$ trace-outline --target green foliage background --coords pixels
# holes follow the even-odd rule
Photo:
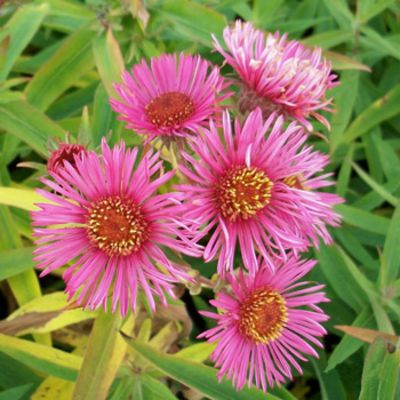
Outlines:
[[[203,1],[169,0],[163,1],[48,0],[44,1],[2,1],[0,8],[0,296],[0,399],[57,399],[102,399],[135,399],[225,399],[377,399],[388,400],[398,398],[399,353],[396,333],[399,329],[400,263],[400,3],[394,0],[305,0]],[[333,90],[337,112],[328,116],[332,125],[331,133],[316,124],[316,128],[327,135],[328,142],[314,137],[315,146],[331,156],[330,170],[337,174],[336,192],[346,198],[346,204],[337,208],[343,216],[343,227],[333,232],[337,244],[330,247],[323,246],[314,254],[320,262],[310,278],[324,283],[331,302],[324,309],[332,317],[326,325],[329,332],[319,358],[304,365],[305,373],[284,389],[276,389],[267,395],[252,389],[236,393],[226,381],[218,386],[213,369],[206,365],[212,346],[194,341],[196,334],[211,322],[200,319],[195,310],[207,308],[208,291],[190,297],[190,318],[182,301],[175,302],[168,312],[151,319],[144,312],[123,322],[116,316],[99,314],[92,330],[91,322],[97,313],[67,307],[61,279],[56,276],[39,282],[32,261],[32,234],[28,212],[38,198],[33,190],[43,169],[50,138],[64,138],[67,131],[97,147],[103,135],[110,134],[110,141],[115,142],[122,138],[132,145],[140,143],[142,139],[124,128],[110,108],[107,98],[114,93],[111,82],[119,80],[120,72],[145,57],[176,51],[197,52],[215,62],[221,63],[219,55],[211,52],[210,32],[220,36],[225,25],[239,17],[265,30],[285,32],[309,45],[321,46],[340,77],[341,85]],[[336,325],[367,328],[390,334],[376,339],[361,331],[361,337],[373,344],[367,344],[336,329]],[[208,278],[213,269],[197,260],[195,266]],[[138,334],[139,340],[126,342],[118,332],[121,328],[128,335]],[[16,168],[19,163],[40,169]]]

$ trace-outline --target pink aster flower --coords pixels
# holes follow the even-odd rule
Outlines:
[[[273,115],[264,123],[261,111],[257,109],[248,116],[242,127],[236,119],[233,132],[228,112],[223,115],[223,135],[219,134],[214,124],[210,123],[210,130],[203,129],[201,134],[189,144],[196,156],[183,153],[186,164],[179,167],[189,182],[178,186],[183,195],[185,216],[196,223],[204,236],[211,233],[204,251],[204,260],[209,261],[218,256],[218,272],[232,271],[236,247],[238,243],[244,266],[253,275],[258,270],[257,253],[261,255],[265,263],[273,269],[275,264],[270,256],[274,253],[285,259],[287,249],[292,249],[295,253],[306,250],[311,244],[318,246],[319,236],[328,244],[332,239],[325,225],[338,226],[340,217],[332,210],[332,206],[343,201],[338,196],[318,190],[333,183],[327,180],[330,175],[313,176],[328,164],[328,157],[303,144],[308,139],[302,127],[293,122],[287,128],[283,128],[283,116],[274,121]]]
[[[143,291],[151,308],[155,308],[155,296],[159,297],[162,303],[166,304],[165,292],[173,296],[173,283],[189,278],[182,268],[167,258],[163,248],[195,256],[199,253],[179,213],[179,199],[176,193],[155,194],[156,190],[172,176],[173,172],[161,173],[162,164],[157,153],[148,152],[138,161],[138,148],[128,149],[122,144],[110,149],[104,140],[102,144],[102,155],[98,156],[95,152],[87,152],[83,158],[75,157],[75,166],[66,163],[63,169],[50,173],[53,181],[45,178],[41,180],[53,193],[41,189],[37,191],[51,202],[36,205],[41,209],[32,213],[37,248],[34,253],[38,268],[43,269],[42,277],[70,262],[63,276],[66,282],[66,291],[71,297],[77,294],[77,303],[91,309],[101,306],[107,307],[108,297],[112,297],[112,307],[113,313],[119,303],[122,315],[126,315],[129,305],[135,310],[138,288]]]
[[[218,344],[211,357],[219,369],[218,376],[220,380],[225,376],[232,379],[234,386],[239,390],[248,382],[249,388],[254,382],[257,387],[267,390],[267,381],[269,387],[283,383],[287,378],[292,379],[292,366],[301,374],[302,370],[297,360],[307,361],[304,355],[319,356],[309,343],[322,347],[319,337],[327,333],[320,323],[327,320],[327,316],[316,304],[328,301],[321,290],[323,285],[309,285],[309,282],[297,282],[315,265],[315,261],[302,261],[290,256],[286,263],[278,265],[275,275],[267,268],[260,268],[254,277],[246,276],[240,271],[238,277],[227,275],[232,289],[228,292],[219,292],[211,304],[219,310],[219,314],[203,311],[202,315],[217,320],[217,326],[199,335]]]
[[[321,110],[331,111],[329,106],[333,100],[326,98],[326,91],[339,84],[333,80],[337,77],[331,73],[331,64],[321,56],[321,49],[314,49],[308,48],[296,41],[287,41],[287,35],[280,36],[279,33],[267,34],[254,28],[252,24],[236,21],[234,28],[226,27],[223,34],[228,51],[225,51],[214,36],[214,46],[224,57],[240,77],[241,87],[239,102],[239,107],[242,112],[250,111],[259,105],[266,116],[272,111],[277,111],[298,120],[310,131],[314,129],[307,120],[311,115],[329,128],[329,122],[316,111]]]
[[[47,168],[49,172],[57,172],[65,166],[65,163],[69,163],[74,166],[75,162],[75,156],[81,157],[86,153],[86,149],[84,146],[77,144],[59,143],[57,149],[51,152],[51,154],[47,164]]]
[[[152,139],[156,137],[185,137],[191,132],[195,132],[199,127],[204,125],[219,110],[219,103],[228,96],[221,93],[225,85],[217,67],[211,67],[210,63],[198,56],[185,55],[164,54],[157,58],[152,58],[149,66],[145,60],[133,67],[131,73],[124,71],[122,84],[115,84],[115,88],[121,100],[111,99],[111,104],[114,110],[120,114],[119,119],[127,122],[127,127],[145,135]]]

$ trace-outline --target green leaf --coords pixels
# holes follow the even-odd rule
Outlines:
[[[50,11],[44,22],[45,25],[51,28],[59,30],[63,32],[74,32],[86,24],[91,20],[95,19],[95,14],[86,6],[75,1],[57,0],[45,0],[50,6]]]
[[[375,181],[361,168],[355,163],[352,164],[352,165],[354,169],[361,178],[377,193],[384,199],[389,203],[394,206],[395,206],[400,203],[399,202],[398,198],[397,198],[389,192],[381,185]]]
[[[214,350],[216,346],[216,344],[204,342],[205,343],[197,343],[190,346],[184,348],[175,354],[175,355],[185,359],[197,362],[202,362],[206,361]]]
[[[113,87],[113,83],[120,81],[122,73],[124,69],[124,62],[119,45],[115,38],[111,29],[108,29],[107,32],[103,32],[102,35],[95,39],[93,43],[93,49],[96,66],[99,72],[103,84],[106,89],[109,96],[113,97],[117,96]]]
[[[31,40],[40,26],[49,9],[48,4],[43,4],[39,5],[31,5],[21,6],[7,23],[0,32],[0,41],[4,40],[4,37],[9,36],[10,40],[7,53],[6,52],[4,63],[0,63],[0,82],[6,79],[14,63],[18,57]]]
[[[336,370],[326,371],[326,358],[325,353],[321,352],[319,359],[310,359],[316,373],[320,386],[322,400],[346,400],[346,392],[342,382],[340,378],[340,374]]]
[[[365,293],[357,281],[349,270],[341,255],[339,249],[335,246],[329,246],[321,245],[320,250],[315,252],[315,254],[319,261],[319,264],[330,285],[336,293],[338,297],[348,304],[352,309],[358,312],[368,303],[368,299]]]
[[[225,16],[217,12],[211,8],[204,5],[186,0],[167,0],[163,2],[163,14],[169,21],[175,25],[175,29],[179,31],[184,36],[191,40],[199,41],[206,46],[211,47],[211,38],[210,34],[213,33],[218,36],[222,35],[222,31],[227,24]]]
[[[332,63],[333,69],[338,70],[356,70],[368,72],[372,72],[371,71],[370,67],[350,57],[343,54],[328,50],[323,52],[324,56]]]
[[[335,18],[339,26],[343,28],[348,28],[353,26],[355,21],[354,22],[354,17],[349,8],[346,0],[324,0],[323,2],[326,8],[330,11],[331,15]]]
[[[391,220],[387,236],[385,242],[383,252],[383,261],[385,265],[386,275],[386,283],[388,284],[392,282],[399,277],[400,263],[400,251],[399,253],[400,245],[400,204],[396,208]]]
[[[48,143],[49,138],[57,137],[61,138],[65,138],[65,132],[61,127],[51,120],[39,110],[28,103],[24,101],[17,101],[4,104],[0,104],[0,117],[2,128],[26,143],[39,154],[46,156],[47,154],[46,148]]]
[[[400,113],[400,84],[396,86],[385,95],[373,103],[366,109],[353,121],[343,137],[343,142],[349,143],[364,134],[377,125],[390,118],[391,118]]]
[[[68,37],[48,61],[44,63],[27,86],[25,90],[28,101],[42,111],[46,110],[52,102],[77,81],[79,77],[90,70],[94,65],[91,49],[91,42],[96,33],[90,25],[77,31]]]
[[[6,335],[0,334],[0,351],[1,351],[28,366],[36,370],[46,374],[55,376],[69,380],[75,380],[82,361],[81,357],[53,348],[40,344],[25,340],[12,337]]]
[[[28,383],[33,383],[35,386],[39,384],[41,380],[34,372],[32,369],[17,361],[15,359],[0,351],[0,387],[5,389],[10,388]]]
[[[260,390],[244,388],[240,391],[236,391],[230,382],[223,380],[219,383],[216,375],[218,371],[213,368],[197,363],[181,359],[176,356],[162,354],[152,349],[152,347],[144,343],[128,337],[125,337],[129,345],[135,349],[140,355],[162,372],[185,385],[194,389],[214,400],[248,400],[278,400],[278,398],[270,394],[266,394]]]
[[[45,203],[49,201],[43,197],[33,190],[29,189],[14,188],[8,187],[0,187],[0,204],[16,207],[30,211],[36,210],[39,208],[34,204],[41,203]]]
[[[357,350],[363,346],[363,342],[345,334],[330,356],[327,364],[326,371],[327,372],[335,368],[344,361],[357,351]],[[373,322],[373,318],[370,307],[366,306],[360,313],[353,322],[351,326],[360,327],[372,327],[371,323]]]
[[[34,264],[33,265],[32,255],[33,247],[26,247],[22,248],[3,251],[0,251],[0,281],[19,274],[29,269],[33,268]]]
[[[360,71],[345,71],[341,74],[339,86],[333,89],[331,96],[334,98],[335,110],[336,110],[331,119],[331,131],[329,135],[330,143],[330,153],[333,154],[337,146],[340,142],[343,134],[351,119],[355,103],[357,96],[360,77]]]
[[[101,400],[106,398],[109,389],[116,375],[126,351],[126,344],[121,337],[119,331],[122,321],[118,311],[113,314],[100,311],[92,330],[84,357],[84,360],[75,387],[73,397],[74,400],[87,400],[91,399],[96,400]],[[132,330],[133,317],[130,318],[132,322],[130,327]]]
[[[359,400],[370,400],[383,399],[388,400],[395,399],[396,388],[398,380],[398,368],[400,360],[400,351],[397,347],[394,352],[389,352],[390,348],[385,340],[379,337],[370,347],[365,360],[362,376],[361,389]]]
[[[342,215],[344,222],[352,226],[358,227],[363,229],[367,231],[374,232],[385,236],[388,231],[390,222],[387,218],[358,209],[354,207],[347,205],[340,205],[336,206],[336,210]]]
[[[0,400],[21,400],[25,398],[31,391],[33,386],[34,385],[30,383],[28,384],[27,384],[12,388],[1,392],[0,395]]]
[[[156,379],[147,374],[143,374],[139,377],[142,384],[143,392],[144,399],[155,400],[177,400],[177,399],[166,386]]]
[[[393,4],[396,0],[378,0],[372,2],[360,1],[358,4],[358,13],[357,18],[360,24],[365,24],[369,20],[377,15]]]
[[[321,33],[310,36],[301,41],[308,46],[316,46],[320,47],[324,49],[328,49],[334,47],[351,39],[353,35],[351,31],[346,29],[337,29],[339,30],[334,30]],[[343,76],[340,77],[341,85],[343,85]]]
[[[71,400],[72,392],[73,392],[74,382],[68,381],[54,376],[50,376],[45,379],[33,394],[30,398],[30,400],[55,400],[53,399],[62,400]]]
[[[400,47],[398,43],[394,44],[378,33],[374,30],[365,26],[361,28],[361,32],[365,35],[366,39],[362,41],[365,46],[370,47],[379,54],[386,55],[390,55],[400,61]]]

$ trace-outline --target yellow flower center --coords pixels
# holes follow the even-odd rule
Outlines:
[[[105,252],[108,256],[119,255],[126,256],[138,251],[142,245],[148,238],[149,230],[148,224],[141,210],[141,207],[130,200],[122,198],[118,196],[114,196],[94,203],[89,212],[87,220],[87,230],[89,239],[93,245]]]
[[[234,222],[240,219],[248,219],[256,215],[257,212],[265,207],[269,203],[273,184],[263,171],[253,167],[240,167],[231,169],[221,180],[217,189],[217,202],[219,206],[221,214],[230,221]]]
[[[306,185],[304,183],[304,179],[302,175],[300,174],[295,174],[297,175],[292,175],[284,178],[283,180],[283,184],[284,183],[290,187],[298,189],[306,190],[310,190],[310,188]]]
[[[278,338],[282,333],[287,321],[287,309],[285,300],[282,295],[276,291],[266,288],[262,288],[254,291],[247,297],[240,307],[239,316],[239,332],[248,339],[259,344],[266,344]]]

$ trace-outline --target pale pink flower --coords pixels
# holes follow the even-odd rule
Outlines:
[[[120,99],[111,99],[111,104],[114,110],[119,114],[119,119],[127,122],[127,127],[147,136],[151,139],[158,137],[168,138],[185,137],[189,134],[197,131],[199,127],[208,123],[209,118],[213,117],[219,109],[221,101],[226,98],[228,94],[222,94],[225,84],[217,66],[212,67],[210,63],[199,56],[181,55],[173,54],[164,54],[156,58],[152,58],[149,66],[144,59],[132,68],[131,74],[126,71],[122,75],[123,83],[114,85]]]
[[[297,41],[289,41],[286,34],[281,36],[277,33],[273,34],[264,32],[255,28],[251,23],[236,22],[234,26],[225,28],[223,35],[227,50],[224,49],[214,36],[214,46],[224,57],[227,63],[231,65],[240,78],[240,93],[238,106],[242,112],[250,111],[259,106],[267,117],[274,110],[298,120],[311,132],[313,128],[308,119],[311,115],[329,128],[329,122],[317,111],[322,110],[331,111],[329,106],[333,100],[326,97],[326,91],[339,84],[335,81],[336,76],[331,73],[331,65],[321,54],[321,48],[313,49],[306,47]]]
[[[303,371],[297,360],[307,361],[307,356],[319,356],[310,344],[322,347],[319,337],[327,333],[320,324],[329,318],[316,304],[328,301],[321,289],[324,285],[312,285],[307,282],[297,282],[315,265],[315,261],[301,261],[291,256],[284,264],[278,263],[275,275],[267,268],[260,268],[255,276],[251,277],[240,271],[238,276],[227,275],[232,290],[217,293],[216,298],[210,302],[220,313],[202,311],[202,315],[216,320],[217,326],[208,330],[200,335],[217,344],[211,358],[219,369],[218,376],[220,380],[225,376],[232,379],[233,384],[239,391],[247,382],[249,387],[254,384],[265,391],[276,384],[280,386],[287,378],[292,379],[292,366],[300,373]]]
[[[343,200],[336,195],[319,191],[323,187],[334,184],[326,179],[332,174],[314,176],[327,165],[329,160],[327,156],[304,144],[307,138],[303,128],[293,122],[284,130],[282,116],[275,121],[273,115],[264,123],[261,111],[257,109],[248,116],[242,127],[236,119],[233,132],[229,113],[223,115],[223,132],[221,136],[213,123],[189,144],[195,155],[183,153],[185,161],[180,167],[189,182],[178,186],[184,197],[184,215],[198,225],[203,236],[210,234],[204,253],[205,260],[209,261],[218,256],[218,272],[232,271],[235,253],[238,244],[245,268],[253,275],[258,270],[257,253],[261,255],[264,262],[273,269],[272,252],[285,259],[287,249],[292,249],[295,253],[306,250],[311,244],[318,246],[319,236],[328,244],[332,239],[325,225],[337,226],[341,219],[331,208]]]
[[[138,291],[142,290],[151,308],[155,308],[155,297],[159,297],[162,303],[166,304],[166,293],[173,298],[173,284],[189,277],[181,267],[167,258],[163,248],[197,257],[200,251],[193,242],[189,228],[185,226],[179,211],[179,197],[177,193],[156,194],[157,188],[171,178],[173,171],[162,174],[162,164],[157,153],[147,152],[140,161],[137,156],[138,148],[126,149],[124,144],[117,145],[111,150],[103,139],[101,156],[91,151],[80,157],[75,157],[74,164],[65,163],[63,169],[50,173],[52,180],[44,178],[40,180],[53,192],[39,189],[38,192],[51,202],[38,204],[39,210],[32,212],[36,248],[34,258],[42,272],[41,277],[69,263],[63,277],[66,283],[66,292],[72,297],[77,295],[76,303],[92,309],[102,306],[107,307],[108,297],[112,299],[112,312],[116,310],[119,303],[122,315],[127,313],[129,306],[136,310]]]

